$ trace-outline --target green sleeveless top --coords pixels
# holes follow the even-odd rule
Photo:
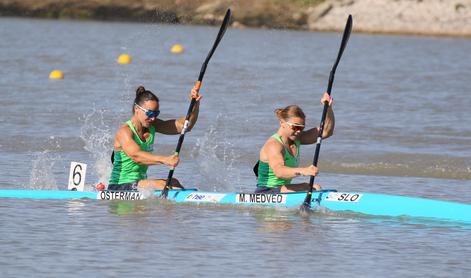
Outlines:
[[[258,173],[258,177],[257,186],[262,186],[272,188],[279,187],[283,185],[291,184],[291,179],[283,179],[276,177],[274,173],[272,168],[270,167],[268,163],[259,160]],[[300,151],[300,141],[296,139],[295,143],[297,148],[297,153],[295,158],[284,146],[283,154],[284,160],[284,165],[288,167],[298,167],[299,163]],[[284,145],[279,135],[275,133],[272,137],[279,141],[283,145]]]
[[[126,154],[123,150],[119,151],[114,151],[114,157],[113,168],[109,184],[120,184],[133,182],[145,179],[147,178],[147,172],[148,166],[136,163],[129,157]],[[153,151],[153,146],[155,135],[155,127],[150,125],[149,131],[150,135],[146,142],[143,142],[139,137],[133,125],[129,119],[126,123],[132,131],[134,135],[133,138],[134,140],[139,146],[142,151],[151,152]]]

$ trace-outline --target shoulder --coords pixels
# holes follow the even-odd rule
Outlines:
[[[263,147],[263,149],[269,153],[275,152],[279,152],[283,150],[283,146],[281,145],[279,141],[272,137],[270,137],[265,143]]]
[[[121,137],[132,136],[133,133],[130,127],[125,123],[122,125],[121,125],[117,132],[117,137]]]

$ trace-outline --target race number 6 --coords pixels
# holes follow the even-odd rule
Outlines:
[[[83,191],[84,189],[85,179],[87,164],[76,162],[71,162],[70,170],[69,174],[68,189],[70,190],[79,191]]]

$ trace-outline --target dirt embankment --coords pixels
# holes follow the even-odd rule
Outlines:
[[[41,0],[0,0],[0,16],[17,16],[55,18],[89,19],[193,24],[218,24],[222,18],[226,9],[230,7],[233,11],[233,27],[247,27],[282,28],[321,31],[335,31],[342,30],[348,14],[352,14],[354,19],[354,32],[434,35],[463,36],[471,37],[471,0]]]
[[[354,21],[354,30],[358,32],[405,34],[434,35],[461,36],[471,37],[471,0],[364,0],[336,1],[328,0],[321,4],[316,6],[309,15],[308,22],[308,28],[312,30],[326,30],[339,29],[339,27],[344,25],[347,14],[352,14]]]

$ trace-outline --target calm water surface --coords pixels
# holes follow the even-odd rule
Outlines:
[[[167,276],[221,277],[287,277],[467,277],[471,271],[471,229],[462,225],[317,212],[302,217],[294,210],[178,205],[157,200],[135,202],[45,201],[2,199],[0,203],[0,277],[152,277]],[[0,128],[0,188],[66,189],[70,160],[88,163],[87,184],[91,185],[109,178],[111,141],[118,126],[129,118],[135,89],[142,84],[160,96],[163,119],[185,115],[189,102],[187,97],[216,34],[217,28],[146,24],[58,21],[0,18]],[[471,86],[468,81],[471,75],[470,39],[426,38],[353,34],[337,72],[333,90],[337,123],[334,136],[323,142],[319,166],[321,173],[316,180],[326,188],[413,196],[471,203]],[[185,185],[211,191],[252,191],[255,180],[250,170],[265,139],[277,130],[273,109],[297,103],[306,111],[308,126],[317,125],[321,114],[320,96],[326,87],[328,74],[337,54],[341,34],[229,29],[208,67],[201,92],[204,96],[198,125],[186,136],[180,165],[174,175]],[[174,136],[157,136],[156,153],[172,154],[178,138]],[[116,58],[124,52],[134,57],[131,65],[117,65]],[[47,78],[52,69],[64,70],[65,80],[53,81]],[[182,43],[187,50],[181,55],[170,55],[169,48],[175,43]],[[307,146],[302,151],[303,164],[309,164],[315,147]],[[166,177],[166,167],[150,167],[150,177]]]

